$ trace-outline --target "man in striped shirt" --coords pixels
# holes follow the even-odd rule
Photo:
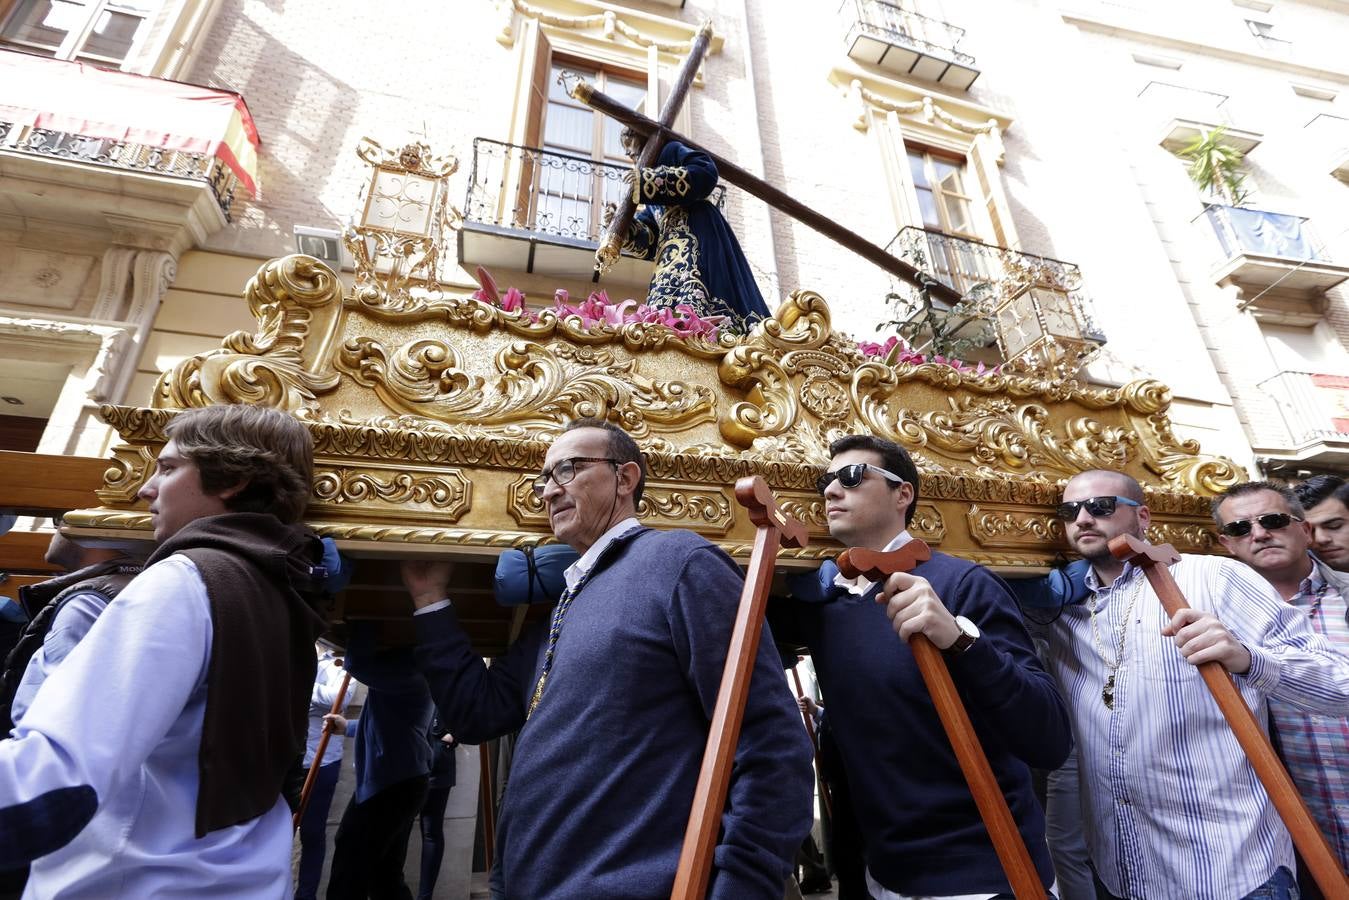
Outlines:
[[[1290,488],[1259,480],[1234,486],[1214,501],[1213,513],[1221,534],[1220,540],[1230,553],[1262,574],[1284,601],[1305,615],[1313,631],[1324,637],[1342,653],[1349,654],[1349,623],[1346,619],[1346,592],[1349,588],[1349,577],[1334,571],[1308,552],[1314,536],[1301,503]],[[1343,865],[1349,868],[1349,716],[1329,716],[1310,712],[1274,697],[1268,704],[1282,759],[1313,815]]]
[[[1236,677],[1238,687],[1260,721],[1267,724],[1269,698],[1332,717],[1349,714],[1349,662],[1308,626],[1306,614],[1281,601],[1263,578],[1243,564],[1219,557],[1186,555],[1170,569],[1191,607],[1169,618],[1139,568],[1117,561],[1108,550],[1109,539],[1124,533],[1144,538],[1151,516],[1139,483],[1122,473],[1094,469],[1069,480],[1059,512],[1070,545],[1091,563],[1086,603],[1067,606],[1053,627],[1047,663],[1058,679],[1070,711],[1080,759],[1083,812],[1100,897],[1220,900],[1294,897],[1294,856],[1290,837],[1194,666],[1215,660]]]

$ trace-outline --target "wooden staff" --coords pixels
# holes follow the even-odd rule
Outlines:
[[[298,808],[293,816],[293,827],[298,829],[305,813],[316,777],[332,733],[332,720],[325,720],[317,747],[303,786]],[[351,678],[349,671],[345,673],[337,695],[330,711],[330,715],[340,715],[344,706],[345,697]]]
[[[1210,661],[1197,665],[1199,672],[1288,830],[1299,853],[1326,898],[1349,898],[1349,880],[1281,762],[1232,678],[1218,661]],[[1170,544],[1152,545],[1132,535],[1120,534],[1109,542],[1109,550],[1119,560],[1132,561],[1141,568],[1168,615],[1173,617],[1189,605],[1167,566],[1181,558]]]
[[[781,512],[767,483],[756,475],[737,480],[735,491],[737,501],[746,508],[757,529],[752,555],[734,625],[672,893],[671,900],[702,900],[707,892],[715,848],[728,791],[732,767],[747,700],[779,545],[802,548],[809,541],[804,525]]]
[[[918,633],[909,638],[908,643],[981,816],[1017,900],[1043,900],[1047,893],[990,766],[940,650],[925,635]],[[918,563],[931,559],[931,551],[924,541],[915,539],[896,550],[885,553],[856,547],[846,550],[837,561],[840,572],[847,578],[863,577],[874,582],[880,582],[893,573],[911,571]]]
[[[489,746],[488,742],[483,742],[479,747],[481,812],[482,812],[484,860],[488,873],[492,870],[494,858],[495,836],[495,795]]]
[[[719,177],[740,188],[904,281],[929,292],[929,296],[953,306],[962,300],[960,293],[884,250],[731,162],[664,125],[631,109],[600,91],[584,80],[579,80],[568,91],[573,98],[647,136],[660,135],[663,140],[674,140],[708,155],[717,166]]]
[[[801,710],[805,727],[811,742],[817,771],[821,798],[827,814],[831,820],[833,817],[831,797],[828,785],[823,777],[818,743],[812,715],[805,710]],[[798,698],[804,695],[802,683],[794,666],[791,671]]]
[[[685,99],[710,42],[713,32],[710,21],[704,21],[691,46],[688,56],[681,65],[674,84],[662,107],[657,122],[666,127],[672,125]],[[635,175],[634,190],[625,194],[602,238],[596,253],[596,275],[603,275],[617,260],[625,242],[638,205],[633,195],[640,189],[640,175]],[[646,135],[646,140],[635,162],[637,171],[654,166],[667,139],[657,131]]]

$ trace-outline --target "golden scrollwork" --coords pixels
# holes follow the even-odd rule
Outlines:
[[[947,531],[944,519],[936,504],[920,502],[916,506],[909,530],[916,536],[935,546],[940,545],[947,535]]]
[[[104,474],[103,485],[95,493],[102,503],[109,505],[135,503],[139,490],[148,478],[155,461],[154,450],[148,446],[119,445],[115,447],[110,465]]]
[[[306,359],[306,343],[316,314],[331,321],[340,313],[343,285],[331,269],[312,257],[293,255],[266,263],[248,284],[244,296],[259,325],[256,333],[235,332],[225,338],[220,349],[186,359],[162,376],[155,387],[152,400],[153,407],[186,408],[225,403],[245,403],[265,405],[296,413],[317,408],[319,395],[334,389],[340,376],[336,373],[310,369]]]
[[[1148,539],[1155,544],[1169,543],[1178,551],[1188,553],[1213,553],[1222,551],[1215,531],[1211,526],[1192,522],[1162,521],[1154,518],[1148,532]]]
[[[427,338],[392,348],[370,337],[356,337],[345,342],[336,360],[337,369],[375,392],[388,409],[436,420],[500,424],[511,423],[559,427],[571,418],[590,417],[612,419],[638,438],[652,430],[672,431],[714,420],[716,398],[708,387],[677,381],[653,381],[638,374],[636,360],[618,361],[585,348],[547,346],[529,341],[515,341],[502,348],[495,357],[496,374],[491,386],[484,377],[468,373],[458,352],[449,341]]]
[[[459,470],[443,469],[434,474],[407,472],[383,472],[345,467],[317,467],[314,474],[313,498],[321,504],[334,505],[379,505],[428,507],[435,510],[438,519],[453,522],[458,520],[471,504],[472,485]]]
[[[966,519],[970,533],[980,546],[998,548],[1015,548],[1025,546],[1047,548],[1057,548],[1063,545],[1064,536],[1062,523],[1050,514],[1003,508],[983,508],[976,504],[967,509]]]
[[[736,521],[732,500],[725,491],[713,487],[709,489],[691,489],[687,486],[648,481],[642,498],[637,507],[638,518],[644,523],[656,527],[675,527],[694,528],[704,534],[725,535]],[[549,520],[543,503],[532,491],[533,475],[526,475],[512,482],[508,489],[508,510],[513,519],[522,526],[547,527]]]

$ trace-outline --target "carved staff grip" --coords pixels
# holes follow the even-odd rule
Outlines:
[[[727,796],[732,766],[747,701],[779,544],[801,547],[807,542],[804,525],[780,512],[769,487],[758,475],[739,479],[735,489],[736,497],[758,527],[747,576],[735,620],[671,896],[672,900],[702,900],[707,893],[715,847]]]
[[[940,650],[924,635],[916,634],[907,641],[910,648],[994,847],[1017,900],[1043,900],[1046,891],[994,775]],[[890,574],[909,571],[920,562],[931,558],[930,548],[922,541],[915,539],[894,551],[884,553],[861,548],[850,548],[838,558],[838,567],[845,577],[854,578],[860,575],[872,581],[881,581]]]
[[[1288,830],[1303,861],[1326,897],[1349,898],[1349,880],[1290,777],[1229,673],[1216,660],[1197,665],[1200,674]],[[1190,606],[1167,566],[1181,558],[1170,544],[1152,545],[1132,535],[1122,534],[1109,541],[1109,549],[1117,559],[1134,562],[1141,568],[1168,615],[1173,616]]]
[[[330,723],[325,721],[315,753],[302,788],[299,804],[293,816],[293,828],[298,829],[304,816],[321,763],[332,733]],[[331,715],[338,715],[342,711],[351,676],[348,670],[344,675],[336,698],[330,711]]]

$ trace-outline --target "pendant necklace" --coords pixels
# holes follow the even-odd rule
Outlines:
[[[1124,663],[1127,627],[1138,599],[1142,592],[1146,579],[1140,572],[1136,572],[1127,607],[1115,630],[1114,659],[1108,656],[1102,641],[1097,620],[1102,594],[1097,594],[1089,611],[1091,630],[1095,650],[1106,666],[1107,676],[1101,692],[1102,701],[1107,709],[1114,710],[1116,678]]]

